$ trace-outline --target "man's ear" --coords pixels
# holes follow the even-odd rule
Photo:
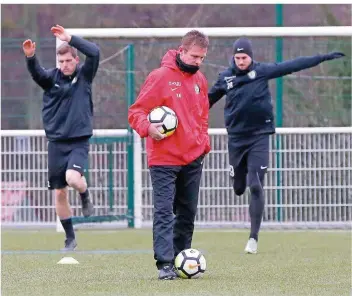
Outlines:
[[[75,59],[77,63],[78,64],[80,60],[78,54]]]

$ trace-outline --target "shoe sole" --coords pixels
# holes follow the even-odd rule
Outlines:
[[[61,250],[61,252],[72,252],[76,251],[76,248],[72,249],[67,250],[69,249],[65,250]]]
[[[76,250],[77,249],[77,245],[72,249],[61,249],[61,252],[71,252]]]
[[[167,276],[169,277],[158,278],[161,280],[173,280],[177,277],[171,276]]]

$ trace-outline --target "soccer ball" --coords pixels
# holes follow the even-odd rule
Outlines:
[[[181,251],[175,258],[175,263],[174,263],[176,271],[181,278],[188,279],[193,279],[201,277],[204,273],[206,269],[206,260],[203,254],[197,250],[192,248]]]
[[[164,106],[154,108],[149,114],[148,117],[149,122],[154,123],[163,123],[163,125],[159,127],[158,128],[160,132],[166,136],[170,136],[174,133],[176,129],[178,124],[178,120],[176,114],[173,110],[168,107]]]

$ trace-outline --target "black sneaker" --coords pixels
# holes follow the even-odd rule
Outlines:
[[[173,271],[175,272],[176,276],[176,277],[180,278],[180,276],[175,266],[173,266]]]
[[[88,217],[92,215],[93,215],[94,211],[94,206],[90,200],[89,198],[83,202],[82,203],[82,213],[84,217]]]
[[[66,252],[70,251],[74,251],[77,246],[77,243],[75,239],[66,239],[65,242],[65,247],[61,250]]]
[[[161,280],[172,280],[176,278],[177,276],[177,275],[174,270],[173,266],[170,264],[166,264],[159,270],[159,274],[158,278]]]

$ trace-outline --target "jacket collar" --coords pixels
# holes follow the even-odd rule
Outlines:
[[[75,76],[76,77],[77,74],[79,69],[79,65],[77,65],[75,71],[70,75],[64,75],[61,71],[60,69],[60,72],[61,78],[68,81],[72,80]]]

